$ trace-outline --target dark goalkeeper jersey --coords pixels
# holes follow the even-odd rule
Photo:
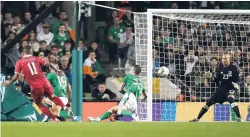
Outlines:
[[[214,81],[218,83],[219,82],[220,82],[220,86],[221,88],[230,89],[230,90],[235,88],[233,87],[232,82],[237,83],[239,80],[239,73],[238,68],[234,65],[230,65],[226,67],[222,67],[218,69],[217,68],[216,76],[214,80]]]

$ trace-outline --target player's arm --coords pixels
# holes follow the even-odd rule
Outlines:
[[[20,63],[20,62],[19,60],[16,64],[15,69],[15,74],[14,75],[10,81],[6,81],[3,83],[3,87],[4,85],[5,87],[10,85],[17,80],[19,76],[21,73],[22,69]]]
[[[120,86],[119,92],[123,94],[125,94],[125,91],[123,90],[125,86],[125,83],[121,83],[123,84]]]
[[[240,77],[239,74],[240,76],[239,71],[237,68],[237,67],[234,67],[233,71],[233,75],[232,82],[236,83],[239,82]]]
[[[69,102],[72,102],[72,89],[70,83],[68,81],[67,89],[67,93]]]
[[[45,66],[51,68],[57,72],[61,71],[55,67],[52,63],[48,62],[47,63],[46,61]]]
[[[240,78],[239,73],[239,69],[238,71],[237,67],[234,67],[233,69],[233,73],[232,76],[233,74],[232,79],[232,84],[237,91],[238,93],[240,88],[238,82]]]
[[[36,59],[40,64],[41,66],[45,66],[53,69],[54,70],[56,71],[54,72],[61,72],[61,70],[57,69],[54,65],[49,62],[44,60],[37,57]]]
[[[147,99],[147,96],[145,88],[143,88],[142,93],[142,95],[145,97],[141,100],[144,101]]]
[[[10,85],[18,79],[19,75],[18,73],[15,73],[11,80],[10,81],[6,81],[3,83],[3,87],[4,85],[5,87]]]

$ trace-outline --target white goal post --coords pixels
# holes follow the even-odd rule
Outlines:
[[[148,99],[146,103],[140,102],[138,105],[138,112],[142,120],[149,121],[187,121],[197,116],[201,107],[205,104],[205,100],[210,97],[216,89],[212,82],[213,69],[210,62],[214,57],[219,63],[221,52],[227,51],[234,55],[235,63],[244,64],[238,68],[244,70],[245,66],[250,60],[245,60],[243,54],[247,56],[249,51],[244,49],[250,44],[250,10],[223,10],[191,9],[148,9],[147,13],[134,13],[135,39],[136,64],[141,65],[142,69],[141,75],[147,88]],[[233,113],[226,103],[225,105],[216,105],[210,109],[204,118],[204,121],[229,121],[233,120]],[[243,119],[248,115],[247,108],[249,101],[249,97],[239,95],[238,100],[242,100],[239,104]],[[163,64],[170,69],[170,75],[166,78],[161,78],[155,75],[156,70]],[[241,60],[237,60],[236,55],[239,51]],[[194,73],[194,80],[190,77],[191,73]],[[191,69],[187,69],[188,62]],[[193,50],[192,60],[190,57],[192,53]],[[156,58],[160,58],[157,63]],[[199,66],[195,67],[198,62]],[[188,74],[189,80],[186,79]],[[192,87],[192,82],[195,85]],[[249,87],[242,87],[245,89]]]

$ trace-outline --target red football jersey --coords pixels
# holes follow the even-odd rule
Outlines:
[[[28,55],[24,56],[23,57],[23,58],[17,61],[15,68],[15,73],[21,74],[20,73],[22,72],[27,81],[31,88],[34,87],[42,86],[47,81],[46,78],[43,73],[41,69],[41,66],[45,66],[46,65],[46,61],[34,56]]]

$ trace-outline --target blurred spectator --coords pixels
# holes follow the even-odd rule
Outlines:
[[[128,48],[134,41],[133,36],[135,35],[132,33],[132,29],[131,27],[127,27],[126,30],[126,32],[125,32],[120,35],[119,49],[118,53],[119,51],[119,60],[120,60],[119,62],[121,66],[124,66],[126,61],[127,54]]]
[[[83,63],[88,57],[88,49],[86,45],[85,47],[84,40],[82,39],[80,39],[78,45],[78,50],[82,50],[83,52]]]
[[[58,34],[58,31],[60,33],[59,27],[62,26],[60,25],[64,23],[62,21],[67,18],[67,13],[64,11],[60,11],[59,15],[59,19],[53,26],[52,32],[54,35]]]
[[[64,55],[68,58],[70,59],[71,57],[71,51],[67,50],[66,50]]]
[[[88,50],[86,46],[84,44],[84,40],[82,39],[80,39],[78,45],[78,50],[88,51],[86,50]]]
[[[117,60],[116,56],[117,52],[117,47],[120,41],[120,36],[124,31],[125,29],[123,24],[120,24],[120,20],[117,16],[115,19],[114,17],[114,25],[109,28],[108,32],[109,48],[109,59],[110,63],[115,63]]]
[[[23,21],[24,27],[28,26],[28,23],[29,25],[32,21],[32,16],[30,12],[31,11],[26,11],[24,14],[24,23]]]
[[[5,52],[5,59],[2,60],[5,60],[4,69],[5,67],[5,75],[9,77],[12,76],[13,76],[16,62],[18,61],[20,57],[20,53],[19,53],[17,45],[14,46],[14,47],[10,49],[6,54]],[[16,34],[15,36],[15,33],[10,33],[9,35],[9,39],[6,40],[7,42],[15,38]]]
[[[240,97],[248,97],[249,96],[250,88],[250,76],[248,73],[245,77],[245,78],[244,82],[240,85],[241,90],[240,88]]]
[[[54,36],[54,34],[49,31],[49,25],[45,23],[45,24],[42,25],[43,29],[43,31],[38,33],[37,35],[37,39],[38,41],[42,41],[42,40],[46,41],[46,44],[49,45],[50,45]]]
[[[239,67],[243,67],[243,59],[241,55],[241,51],[240,50],[236,50],[234,53],[233,60],[233,64]]]
[[[48,23],[49,27],[50,25],[50,30],[53,30],[53,25],[56,23],[58,19],[55,17],[51,15],[53,14],[49,14],[47,18],[44,19],[44,22]],[[52,33],[53,33],[53,32],[52,31]]]
[[[61,24],[58,30],[59,30],[59,33],[55,34],[54,32],[54,36],[52,42],[53,44],[54,42],[57,48],[58,48],[59,52],[62,52],[65,48],[64,44],[65,46],[65,43],[63,42],[71,40],[70,39],[69,35],[67,34],[69,33],[65,33],[65,25]]]
[[[50,52],[51,51],[47,49],[47,42],[45,40],[41,40],[39,43],[40,47],[39,51],[44,52],[44,55],[47,56],[48,56]]]
[[[84,84],[85,89],[84,92],[91,92],[91,88],[90,87],[91,85],[103,82],[105,82],[106,78],[104,74],[103,76],[103,71],[101,66],[99,62],[99,61],[96,60],[95,57],[96,56],[94,51],[89,51],[89,56],[84,62],[83,69],[83,73],[85,77]]]
[[[57,67],[55,68],[59,69],[58,60],[57,56],[56,55],[51,53],[51,54],[48,55],[49,62],[53,65],[55,66],[53,67]],[[52,72],[57,73],[51,68],[49,68],[49,71]]]
[[[38,57],[42,59],[46,58],[45,57],[45,55],[43,51],[39,51]]]
[[[66,56],[62,56],[60,60],[60,64],[59,68],[64,72],[68,79],[70,83],[71,85],[72,83],[72,74],[71,65],[69,61],[69,58]]]
[[[15,33],[11,31],[10,33],[9,31],[8,38],[9,39],[5,39],[7,40],[3,42],[3,45],[5,45],[1,47],[3,47],[12,40],[16,37],[16,33]]]
[[[198,60],[199,60],[197,56],[195,56],[193,47],[190,47],[189,51],[188,49],[188,54],[189,55],[185,56],[184,60],[186,65],[185,75],[186,75],[192,72],[195,65]]]
[[[56,46],[52,46],[51,51],[51,53],[57,56],[58,56],[59,51],[57,47]]]
[[[122,23],[127,27],[131,27],[133,31],[134,29],[134,22],[131,11],[127,11],[129,10],[125,11],[125,13],[122,18]]]
[[[91,41],[91,44],[88,50],[89,51],[94,51],[95,53],[95,57],[96,55],[95,59],[100,62],[100,53],[97,42],[93,41],[92,43]]]
[[[153,56],[153,74],[157,73],[158,69],[160,68],[160,64],[158,52],[156,49],[153,49],[153,54],[152,52]]]
[[[115,98],[116,98],[116,94],[111,91],[108,89],[106,87],[105,83],[99,83],[98,86],[98,88],[94,89],[92,92],[92,97],[93,97],[98,100],[100,101],[105,100],[111,100]]]
[[[64,45],[65,47],[64,51],[71,51],[72,50],[72,46],[70,41],[65,41]]]
[[[36,33],[33,31],[32,31],[28,34],[28,38],[29,44],[32,48],[33,52],[37,53],[38,52],[40,47],[39,44],[38,40],[36,38]]]
[[[4,18],[3,23],[4,25],[8,24],[12,24],[13,22],[12,14],[8,12],[4,14]]]
[[[18,50],[21,54],[22,52],[24,47],[29,45],[27,40],[22,40],[19,45],[18,48]]]
[[[113,27],[114,21],[114,20],[118,15],[116,10],[114,10],[113,12],[112,10],[111,17],[110,15],[106,21],[107,33],[108,31],[108,30],[112,25]]]
[[[136,64],[135,49],[135,45],[133,44],[131,44],[128,49],[127,56],[127,60],[125,66],[125,74],[130,74],[130,71],[132,67]]]
[[[178,9],[178,4],[175,2],[174,1],[171,5],[171,9]]]
[[[66,18],[67,19],[63,19],[62,22],[65,26],[65,32],[69,34],[71,40],[75,41],[76,39],[76,33],[75,32],[69,25],[68,19]]]
[[[19,15],[15,15],[13,20],[12,29],[16,34],[20,33],[24,28],[24,27],[21,23],[21,19]]]
[[[163,45],[166,46],[166,44],[170,44],[168,43],[173,44],[174,42],[174,40],[172,36],[171,35],[171,30],[166,28],[163,28],[165,29],[161,29],[163,30],[162,37],[163,41]]]

